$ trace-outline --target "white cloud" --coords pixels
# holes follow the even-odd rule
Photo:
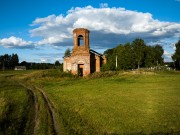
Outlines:
[[[166,51],[164,51],[164,54],[167,58],[171,58],[172,54]]]
[[[31,37],[41,37],[42,40],[34,42],[24,40],[20,38],[16,37],[12,37],[8,38],[0,39],[0,45],[9,48],[16,48],[14,47],[23,48],[30,48],[36,45],[45,45],[47,44],[57,46],[64,46],[68,47],[73,45],[72,31],[76,28],[86,28],[90,30],[90,47],[98,51],[103,52],[103,49],[111,48],[116,46],[121,43],[130,42],[136,38],[140,38],[144,39],[146,43],[152,43],[150,44],[158,43],[164,47],[165,50],[171,48],[170,52],[172,52],[172,43],[174,43],[179,39],[180,35],[180,23],[160,21],[161,20],[154,19],[152,13],[145,13],[136,11],[128,10],[124,8],[120,8],[112,7],[114,8],[109,8],[107,3],[102,3],[99,8],[95,8],[91,6],[71,8],[66,15],[57,15],[53,14],[43,18],[38,18],[34,20],[31,25],[33,29],[29,30]],[[49,60],[49,58],[43,58],[42,60]]]
[[[21,38],[16,37],[12,36],[8,38],[6,38],[0,39],[0,45],[6,48],[30,48],[34,47],[33,42],[29,41],[26,41]]]
[[[172,22],[162,22],[156,19],[153,19],[152,14],[148,13],[144,13],[136,11],[127,10],[123,8],[109,8],[107,3],[100,4],[101,8],[93,8],[92,6],[82,7],[73,8],[68,11],[66,17],[61,14],[57,16],[55,15],[51,15],[47,17],[43,18],[38,18],[34,21],[32,25],[37,27],[30,31],[31,36],[36,36],[45,38],[37,44],[41,44],[39,45],[46,44],[52,44],[65,46],[66,45],[72,44],[72,30],[76,28],[81,28],[83,27],[89,29],[91,32],[91,43],[97,46],[106,45],[104,46],[116,45],[120,43],[128,42],[137,37],[149,40],[159,40],[159,39],[175,37],[178,38],[180,35],[180,24]]]
[[[164,51],[164,55],[163,53],[164,57],[163,55],[165,61],[168,62],[172,62],[172,58],[171,58],[173,54],[167,51]]]

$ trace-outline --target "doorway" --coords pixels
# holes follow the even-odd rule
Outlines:
[[[83,76],[83,72],[84,64],[78,64],[78,74],[79,76]]]

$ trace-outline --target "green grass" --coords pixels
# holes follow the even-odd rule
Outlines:
[[[33,71],[11,72],[0,74],[0,84],[4,83],[0,87],[0,120],[7,118],[16,117],[12,114],[7,117],[3,117],[9,111],[6,111],[10,101],[12,100],[16,109],[12,111],[18,114],[18,119],[22,119],[24,107],[27,103],[28,96],[26,91],[21,87],[15,83],[11,83],[4,78],[4,76],[8,76],[14,80],[26,83],[26,85],[34,87],[41,87],[53,104],[57,120],[62,124],[61,128],[69,134],[138,134],[180,134],[180,72],[121,72],[95,74],[87,78],[77,78],[76,76],[72,76],[68,74],[61,73],[57,70],[48,70],[44,71]],[[42,98],[39,92],[35,90],[35,92],[38,97],[39,112],[37,134],[43,134],[45,133],[50,134],[50,125],[45,121],[48,121],[48,114]],[[18,131],[18,125],[16,129],[10,131]],[[28,130],[28,126],[26,126],[25,130]],[[30,117],[29,113],[28,117]]]
[[[32,124],[31,118],[33,115],[32,104],[31,97],[25,89],[12,80],[11,81],[8,77],[1,74],[0,79],[0,134],[4,135],[13,134],[22,134],[26,133],[27,134],[31,134],[31,122]]]
[[[179,127],[180,127],[180,72],[172,73],[160,73],[144,74],[136,74],[128,73],[106,78],[94,79],[65,80],[57,81],[48,81],[43,82],[46,92],[54,103],[59,112],[59,115],[64,118],[64,123],[66,127],[69,131],[69,133],[88,134],[137,134],[141,133],[145,134],[160,133],[180,133]]]

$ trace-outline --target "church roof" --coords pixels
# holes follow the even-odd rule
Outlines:
[[[103,55],[91,49],[90,48],[90,53],[94,53],[94,54],[99,56],[103,56]]]

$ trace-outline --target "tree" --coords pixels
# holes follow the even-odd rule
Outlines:
[[[1,67],[9,69],[15,69],[13,68],[19,64],[19,59],[17,54],[7,55],[9,54],[5,54],[1,56],[0,57],[0,64],[1,62],[0,67],[3,68]]]
[[[57,59],[55,62],[55,66],[60,66],[60,63]]]
[[[106,58],[110,57],[113,53],[114,49],[115,48],[111,49],[107,49],[106,52],[105,50],[103,54],[107,57]]]
[[[60,68],[60,64],[61,65],[59,61],[57,59],[55,62],[55,68]]]
[[[67,49],[66,50],[64,56],[65,57],[69,57],[71,54],[71,52],[69,48]]]
[[[136,39],[131,43],[121,44],[114,48],[106,50],[104,53],[105,56],[106,54],[107,62],[108,60],[107,64],[103,65],[102,69],[103,71],[112,70],[122,70],[133,69],[143,67],[150,67],[155,66],[158,64],[156,63],[161,64],[163,63],[163,59],[162,56],[164,51],[162,47],[159,45],[153,46],[147,46],[142,39]],[[116,55],[117,57],[117,69],[116,66]]]
[[[145,49],[144,56],[143,65],[142,63],[143,67],[150,67],[154,66],[155,62],[155,53],[154,48],[150,46],[146,46]]]
[[[157,67],[160,63],[161,66],[163,63],[163,58],[162,58],[164,51],[162,47],[163,46],[157,45],[155,45],[153,49],[155,53],[155,60]]]
[[[175,66],[177,70],[180,70],[180,39],[175,45],[176,49],[174,55],[173,54],[172,58],[174,61]]]
[[[103,54],[105,55],[108,61],[108,63],[104,64],[103,65],[101,69],[103,70],[101,71],[115,70],[115,55],[114,54],[115,48],[111,49],[107,49],[106,52],[105,50]]]
[[[13,68],[19,64],[19,59],[17,54],[12,54],[10,63],[11,67],[12,68]]]
[[[135,39],[132,44],[133,50],[134,50],[135,62],[138,69],[139,69],[142,63],[142,61],[144,57],[145,46],[146,46],[144,42],[144,40],[140,39]]]

